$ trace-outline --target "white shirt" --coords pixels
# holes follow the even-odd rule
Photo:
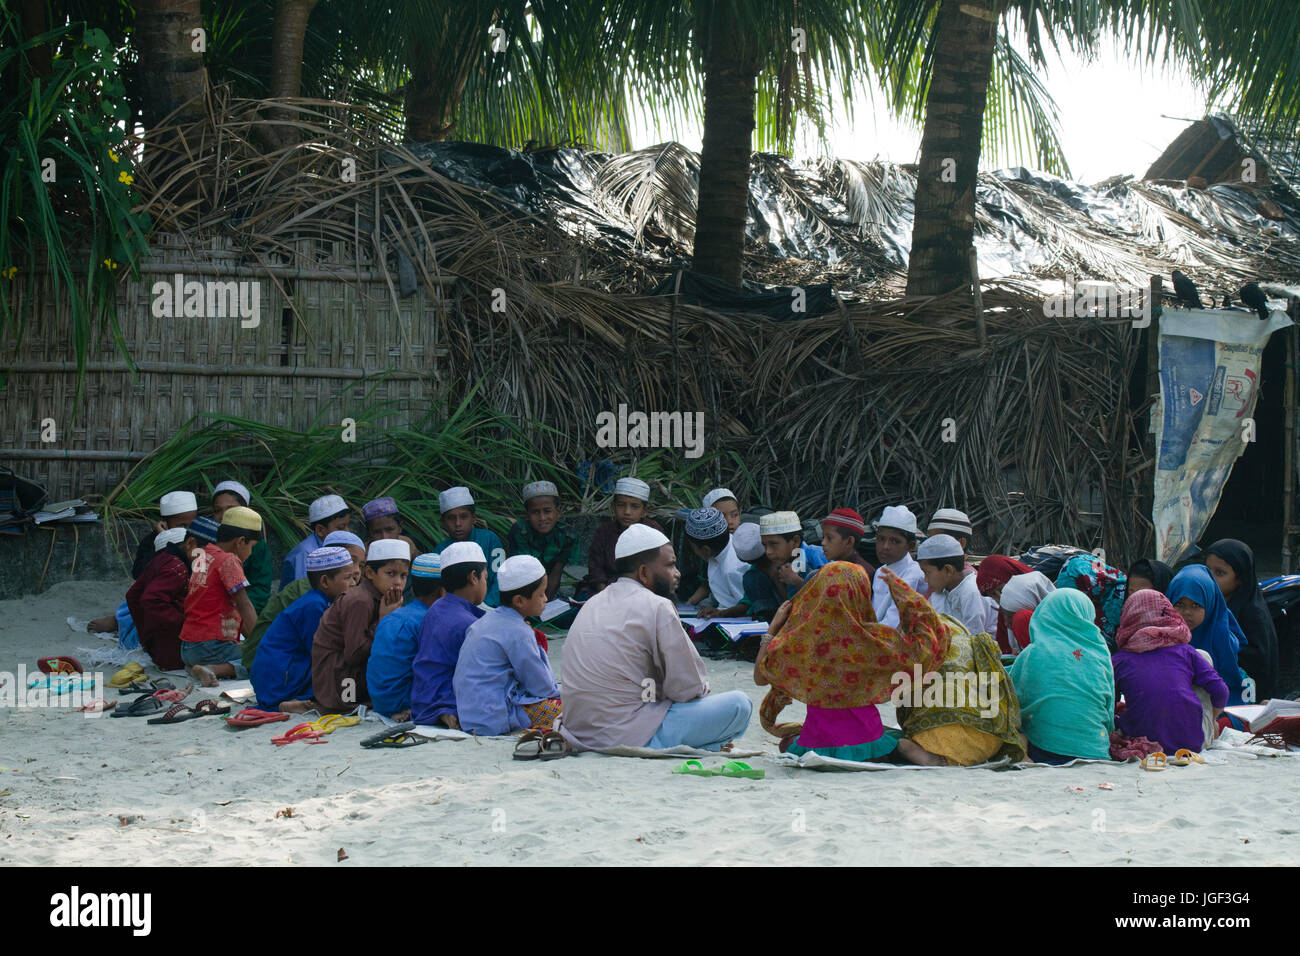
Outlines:
[[[873,605],[878,623],[897,628],[900,621],[899,613],[888,587],[882,577],[881,568],[877,570],[873,582]],[[909,553],[897,562],[885,566],[916,591],[920,592],[924,586],[924,574],[919,565]]]
[[[707,574],[711,593],[719,608],[730,608],[739,604],[744,596],[743,583],[744,574],[750,569],[750,564],[738,559],[729,536],[728,542],[720,554],[707,560]]]
[[[985,631],[987,619],[987,607],[978,590],[974,575],[964,575],[958,585],[946,591],[935,593],[930,596],[930,602],[936,612],[946,614],[958,620],[973,634]]]

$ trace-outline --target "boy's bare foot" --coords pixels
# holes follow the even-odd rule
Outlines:
[[[391,718],[394,722],[401,723],[408,722],[411,717],[411,713],[410,708],[393,714]]]
[[[311,700],[288,700],[281,703],[278,708],[279,712],[290,713],[303,713],[315,709],[315,702]]]
[[[924,766],[948,766],[947,760],[926,750],[908,738],[903,738],[899,741],[897,749],[900,755],[912,764]]]
[[[87,631],[91,633],[109,633],[118,631],[118,624],[115,616],[96,618],[88,622]]]
[[[200,665],[194,665],[188,669],[191,676],[200,683],[201,686],[208,687],[214,687],[219,685],[219,681],[213,671],[207,667]]]
[[[734,746],[734,741],[729,741],[721,745],[720,751],[725,752],[729,752],[733,750]]]
[[[458,719],[455,715],[445,714],[438,718],[438,721],[445,727],[449,729],[461,730]]]

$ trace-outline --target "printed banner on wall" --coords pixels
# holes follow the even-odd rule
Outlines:
[[[1215,511],[1234,463],[1244,450],[1258,395],[1261,357],[1271,334],[1292,324],[1284,312],[1274,311],[1267,322],[1242,311],[1166,309],[1160,319],[1159,356],[1162,412],[1156,437],[1158,456],[1155,478],[1153,515],[1158,559],[1173,565],[1197,542]]]

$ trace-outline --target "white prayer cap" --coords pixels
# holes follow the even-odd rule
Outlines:
[[[371,542],[368,549],[366,561],[371,562],[379,562],[396,559],[411,561],[412,557],[410,545],[405,541],[399,538],[377,539]]]
[[[661,532],[643,523],[636,523],[622,532],[616,542],[615,551],[615,558],[619,559],[659,548],[669,543],[669,539]]]
[[[650,488],[647,482],[640,479],[629,477],[617,479],[615,487],[615,494],[633,497],[648,502],[650,494]]]
[[[163,517],[168,517],[198,510],[196,496],[190,491],[173,491],[163,495],[160,501],[160,512]]]
[[[732,537],[732,546],[737,557],[742,561],[751,562],[755,561],[764,554],[765,550],[761,541],[759,524],[747,522],[739,525]]]
[[[474,500],[468,488],[463,486],[456,486],[439,493],[439,511],[444,513],[460,507],[470,506],[474,505]]]
[[[340,513],[348,510],[346,503],[340,495],[325,495],[314,500],[309,507],[309,523],[314,525]]]
[[[918,547],[917,556],[918,560],[930,560],[942,558],[960,558],[964,556],[964,550],[959,542],[949,534],[935,534],[925,539]]]
[[[480,545],[472,541],[463,541],[450,544],[440,552],[441,571],[445,572],[448,568],[457,564],[472,563],[487,564],[487,558]]]
[[[935,512],[927,528],[927,533],[943,532],[970,537],[973,531],[969,517],[963,512],[957,509],[945,508]]]
[[[525,485],[522,490],[522,499],[526,502],[535,497],[544,496],[554,496],[558,498],[559,494],[557,486],[551,481],[536,481]]]
[[[365,549],[365,544],[359,536],[349,531],[337,530],[326,535],[323,542],[323,546],[333,546],[346,547],[351,546]]]
[[[500,592],[513,591],[533,583],[544,577],[546,573],[545,568],[537,558],[531,555],[521,554],[507,558],[500,566],[497,573],[497,581]]]
[[[716,502],[727,498],[736,499],[736,495],[730,490],[726,488],[715,488],[707,493],[703,498],[703,507],[707,508],[713,506]]]
[[[1001,609],[1011,613],[1034,609],[1045,597],[1056,589],[1054,584],[1041,572],[1033,571],[1012,576],[1003,588],[998,603]]]
[[[178,544],[182,542],[188,533],[186,527],[175,527],[156,534],[154,541],[155,552],[160,551],[170,544]]]
[[[802,525],[796,512],[790,511],[778,511],[761,516],[759,524],[760,534],[765,535],[797,533],[802,532]]]
[[[876,528],[886,527],[897,529],[915,537],[918,533],[916,517],[906,506],[889,506],[884,508],[881,516],[876,522]]]
[[[251,504],[251,496],[249,490],[246,486],[239,482],[231,480],[226,480],[218,483],[214,488],[213,493],[214,498],[219,494],[225,492],[229,492],[238,496],[242,501],[245,506]]]

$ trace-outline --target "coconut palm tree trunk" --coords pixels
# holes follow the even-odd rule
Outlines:
[[[296,97],[300,95],[304,40],[309,17],[318,0],[277,0],[273,27],[272,46],[272,74],[269,90],[271,98]]]
[[[168,115],[184,107],[179,119],[192,120],[200,118],[204,111],[199,97],[206,91],[207,79],[202,53],[195,50],[193,31],[203,27],[199,0],[135,0],[136,17],[132,42],[138,52],[142,75],[150,79],[140,90],[140,105],[146,128],[151,128]]]
[[[439,142],[448,139],[456,128],[456,112],[471,71],[482,56],[481,38],[492,22],[490,12],[482,19],[476,16],[476,7],[445,14],[436,47],[427,34],[412,34],[409,43],[409,67],[411,74],[405,91],[404,108],[406,118],[405,141],[410,142]]]
[[[940,295],[970,284],[968,255],[974,236],[976,183],[988,86],[992,68],[999,9],[998,0],[943,0],[936,19],[934,70],[928,93],[915,200],[915,216],[906,290],[908,295]]]
[[[723,26],[713,29],[705,50],[704,123],[693,257],[693,270],[739,288],[742,279],[745,230],[748,208],[752,139],[755,126],[755,104],[758,63],[744,37],[733,27]]]

